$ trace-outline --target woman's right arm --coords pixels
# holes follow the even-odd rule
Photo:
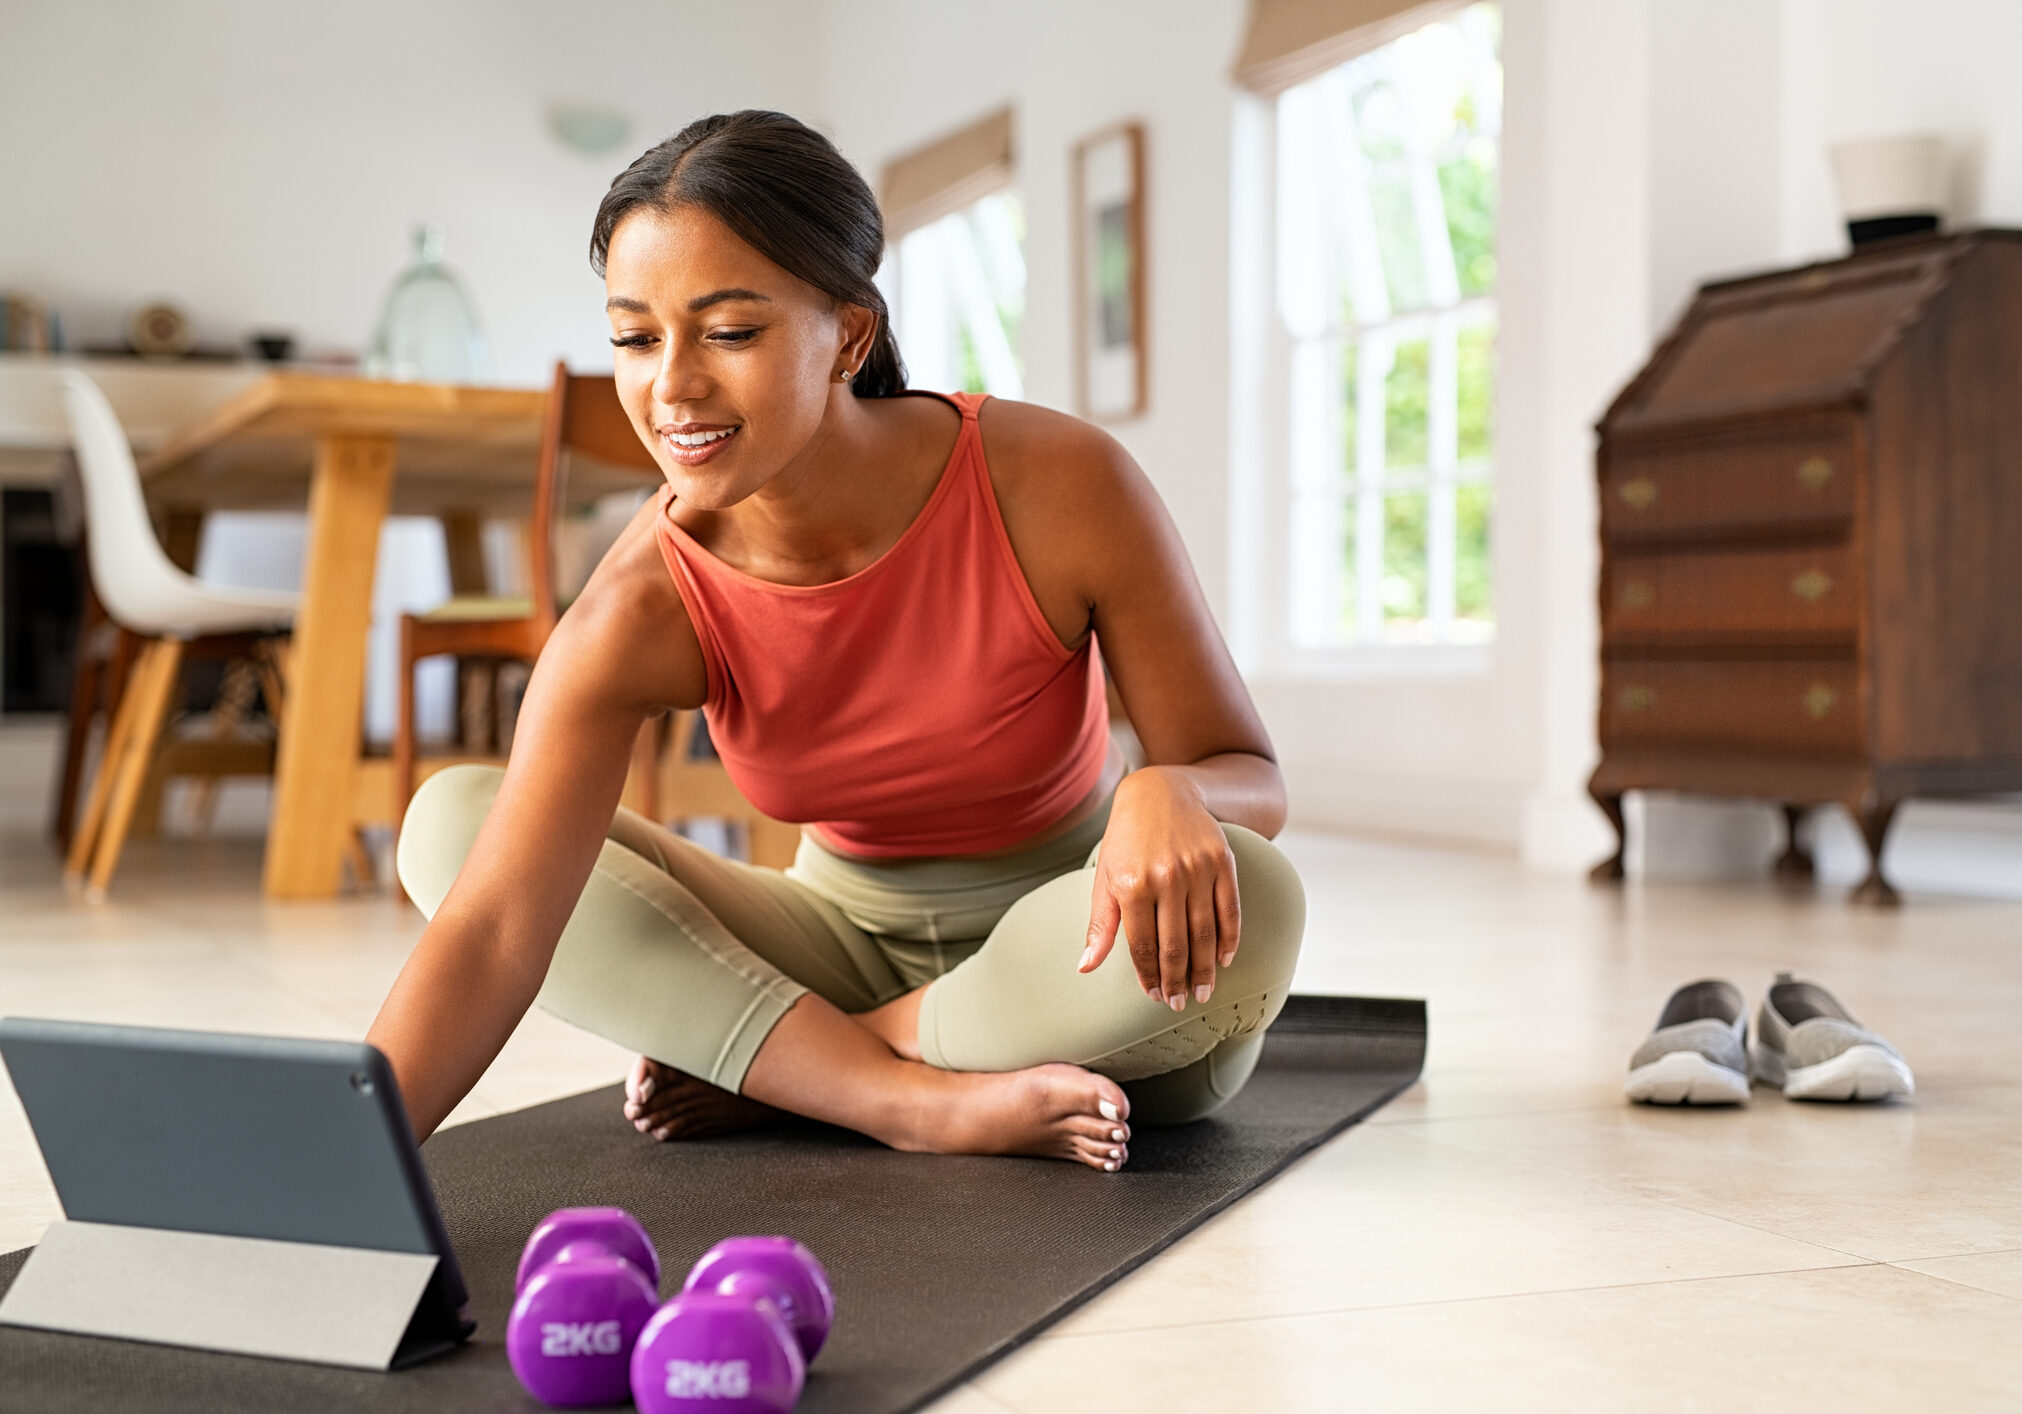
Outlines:
[[[693,706],[705,694],[701,652],[652,538],[650,504],[615,546],[552,635],[535,667],[518,718],[510,759],[498,795],[449,893],[427,926],[366,1036],[390,1060],[418,1140],[428,1136],[480,1078],[532,1003],[546,975],[556,944],[594,864],[621,795],[633,744],[642,722],[671,706]]]

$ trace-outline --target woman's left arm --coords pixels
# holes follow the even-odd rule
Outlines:
[[[1019,406],[1007,422],[1035,474],[1016,496],[1032,509],[1028,578],[1055,603],[1042,605],[1052,618],[1069,592],[1079,598],[1148,762],[1120,784],[1098,858],[1093,907],[1080,971],[1092,971],[1109,953],[1122,929],[1141,988],[1176,1011],[1212,995],[1217,968],[1233,960],[1241,940],[1235,865],[1220,823],[1239,824],[1268,837],[1282,829],[1286,814],[1284,785],[1268,735],[1208,607],[1177,529],[1145,474],[1113,438],[1072,419]]]

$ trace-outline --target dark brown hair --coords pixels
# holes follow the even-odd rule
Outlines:
[[[613,231],[626,216],[642,206],[662,212],[689,205],[705,209],[757,251],[794,276],[837,300],[873,310],[879,322],[869,355],[850,381],[857,397],[886,397],[906,388],[906,373],[875,276],[884,252],[883,222],[877,203],[860,174],[823,135],[785,113],[752,109],[702,118],[644,153],[614,180],[597,211],[590,244],[591,268],[603,275]]]

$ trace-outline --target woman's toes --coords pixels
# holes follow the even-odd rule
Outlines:
[[[655,1087],[655,1063],[643,1056],[636,1057],[627,1078],[625,1092],[628,1103],[644,1102],[650,1096]]]
[[[1122,1168],[1127,1159],[1127,1146],[1100,1141],[1077,1135],[1073,1141],[1074,1156],[1090,1166],[1108,1172],[1115,1172]]]
[[[1129,1103],[1119,1085],[1105,1077],[1096,1076],[1095,1113],[1102,1119],[1118,1124],[1128,1120],[1129,1112]]]
[[[1091,1115],[1076,1115],[1066,1122],[1071,1132],[1099,1143],[1122,1143],[1127,1141],[1130,1135],[1129,1125]]]

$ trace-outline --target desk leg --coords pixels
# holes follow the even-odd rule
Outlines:
[[[308,507],[308,542],[299,615],[295,627],[275,771],[274,803],[265,861],[264,892],[273,898],[328,898],[338,892],[353,823],[367,639],[379,536],[388,509],[396,446],[392,438],[331,435],[319,441]]]

